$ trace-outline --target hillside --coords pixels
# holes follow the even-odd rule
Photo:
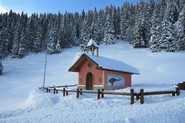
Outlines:
[[[144,105],[141,105],[138,100],[134,105],[129,105],[130,101],[128,97],[118,96],[106,96],[104,99],[96,100],[96,95],[83,95],[78,100],[73,92],[67,97],[62,97],[61,93],[55,95],[52,93],[44,93],[38,89],[42,84],[43,80],[44,68],[45,53],[43,52],[38,54],[30,54],[22,59],[12,59],[9,57],[3,61],[4,69],[4,75],[0,77],[0,91],[1,89],[0,98],[0,122],[5,122],[9,123],[14,122],[75,122],[102,122],[107,123],[111,122],[120,123],[157,123],[180,123],[184,122],[185,107],[185,92],[181,90],[181,95],[173,97],[171,95],[151,96],[146,97]],[[146,48],[133,49],[131,45],[126,42],[120,41],[114,45],[100,45],[100,56],[106,57],[122,61],[137,68],[140,71],[140,75],[133,75],[132,77],[133,87],[136,91],[143,88],[147,91],[164,90],[173,90],[174,88],[172,84],[185,81],[185,76],[183,75],[185,68],[185,52],[165,53],[164,52],[158,53],[152,53]],[[73,84],[77,84],[78,78],[77,74],[69,72],[67,71],[78,55],[80,51],[80,47],[74,47],[76,48],[65,49],[59,54],[48,55],[47,71],[46,78],[46,86],[60,85]],[[116,91],[127,91],[131,88],[129,88]]]

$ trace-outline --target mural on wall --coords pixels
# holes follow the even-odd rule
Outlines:
[[[107,79],[108,77],[107,81],[108,79],[107,85],[108,83],[108,89],[116,89],[123,88],[125,85],[125,79],[120,75],[112,74],[108,74]]]

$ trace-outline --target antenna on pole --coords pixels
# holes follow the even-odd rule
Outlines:
[[[48,52],[47,45],[47,41],[46,43],[46,49],[45,60],[44,73],[43,84],[42,89],[44,90],[45,83],[46,75],[47,62],[47,56]]]

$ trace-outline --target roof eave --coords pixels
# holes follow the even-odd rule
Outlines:
[[[102,67],[98,67],[99,69],[111,71],[119,72],[123,73],[132,74],[140,75],[140,73],[136,73],[132,72],[122,71],[110,69],[107,69]]]

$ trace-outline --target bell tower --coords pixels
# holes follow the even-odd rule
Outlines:
[[[94,55],[96,49],[96,55],[99,56],[99,48],[95,40],[91,39],[90,40],[87,45],[86,47],[87,49],[87,54],[89,51],[93,53],[91,54]]]

